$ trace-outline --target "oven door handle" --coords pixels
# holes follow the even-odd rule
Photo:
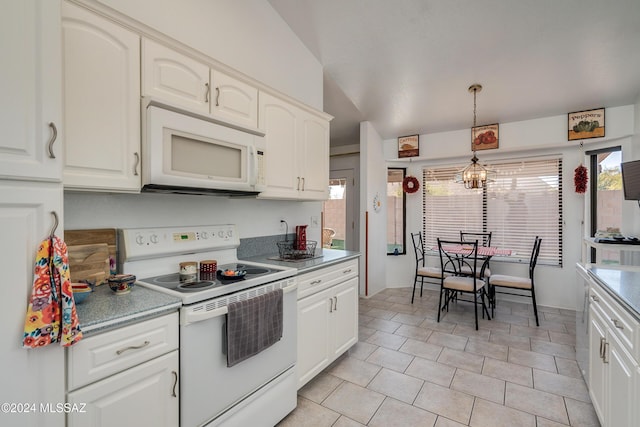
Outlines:
[[[218,308],[208,311],[198,312],[190,312],[186,310],[182,310],[180,315],[181,319],[181,325],[184,326],[194,323],[206,320],[227,314],[228,310],[227,306],[222,307]],[[284,294],[297,290],[297,283],[292,285],[282,288]]]

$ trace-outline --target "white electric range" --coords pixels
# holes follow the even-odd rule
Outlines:
[[[240,243],[236,225],[218,225],[119,229],[119,271],[137,275],[137,284],[181,298],[183,303],[180,314],[180,425],[184,427],[199,426],[273,426],[296,407],[297,382],[295,372],[297,337],[297,287],[294,268],[237,260],[237,249]],[[283,334],[280,341],[258,354],[232,367],[227,367],[225,326],[228,303],[249,299],[277,289],[283,289]],[[180,262],[198,261],[217,260],[219,272],[227,269],[246,271],[246,275],[240,279],[227,280],[213,273],[199,273],[194,276],[180,274]]]

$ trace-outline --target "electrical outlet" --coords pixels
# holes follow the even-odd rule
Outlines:
[[[310,226],[311,228],[315,228],[319,227],[319,220],[317,216],[311,216],[310,222]]]

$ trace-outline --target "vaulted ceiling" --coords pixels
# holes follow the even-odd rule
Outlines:
[[[587,109],[634,104],[640,95],[640,0],[280,0],[268,0],[324,67],[324,110],[335,117],[331,125],[332,145],[359,143],[359,121],[370,121],[383,139],[418,133],[433,133],[471,127],[473,122],[473,97],[467,90],[472,83],[481,83],[484,89],[477,96],[478,124],[503,123],[564,114]]]

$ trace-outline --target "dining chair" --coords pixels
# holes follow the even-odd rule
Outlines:
[[[411,233],[412,240],[416,257],[415,272],[412,296],[411,302],[413,305],[417,282],[420,278],[420,298],[423,294],[423,290],[424,280],[434,280],[439,284],[442,277],[442,272],[440,268],[436,267],[430,267],[426,266],[424,241],[422,236],[422,232]]]
[[[490,247],[491,245],[492,232],[466,232],[460,231],[460,240],[467,243],[472,242],[477,240],[479,245],[479,246]],[[482,265],[478,272],[478,276],[486,280],[491,276],[491,272],[489,264],[489,259],[484,259],[484,260]]]
[[[487,247],[491,246],[492,232],[466,232],[460,231],[460,240],[464,242],[472,242],[478,240],[479,246],[483,246]]]
[[[524,277],[507,275],[492,275],[489,280],[490,297],[490,301],[492,308],[492,314],[494,313],[496,302],[496,293],[531,297],[537,326],[539,326],[539,322],[538,315],[535,292],[534,275],[534,271],[536,266],[542,239],[536,235],[529,263],[529,273],[528,277]],[[516,289],[520,291],[530,291],[529,295],[518,293],[500,291],[496,291],[497,287]]]
[[[443,306],[443,295],[444,297],[444,308],[448,309],[449,303],[453,300],[460,301],[457,294],[464,293],[472,295],[474,305],[475,323],[476,330],[478,330],[478,299],[480,300],[482,315],[487,314],[487,318],[491,320],[485,299],[488,301],[485,281],[477,277],[479,260],[478,255],[478,241],[471,242],[461,241],[447,241],[438,239],[438,247],[442,274],[437,321],[439,322]]]

